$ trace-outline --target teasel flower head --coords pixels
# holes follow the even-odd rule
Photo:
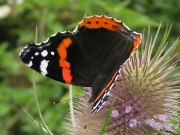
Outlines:
[[[160,43],[157,42],[158,34],[159,36],[160,26],[156,34],[153,38],[150,35],[150,30],[148,30],[147,38],[143,40],[143,43],[139,46],[141,46],[131,58],[124,64],[121,72],[118,79],[112,89],[106,103],[101,109],[101,110],[94,115],[91,113],[92,104],[88,103],[89,96],[85,92],[85,95],[81,97],[74,102],[74,118],[73,123],[71,117],[68,117],[67,128],[69,134],[74,135],[98,135],[100,130],[102,127],[106,118],[107,118],[108,111],[112,108],[112,110],[110,114],[108,123],[105,129],[104,135],[132,135],[157,134],[176,134],[176,125],[171,124],[170,120],[178,117],[178,106],[179,102],[178,99],[180,96],[178,95],[180,91],[179,86],[177,85],[180,81],[180,74],[172,74],[177,68],[177,62],[173,62],[173,58],[175,57],[175,50],[179,42],[179,38],[172,44],[168,46],[167,38],[171,29],[167,29]]]

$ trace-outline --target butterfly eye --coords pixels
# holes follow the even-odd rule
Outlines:
[[[120,28],[120,30],[123,34],[127,35],[128,33],[128,31],[124,28]]]
[[[134,34],[130,34],[130,37],[132,40],[136,40],[136,36]]]

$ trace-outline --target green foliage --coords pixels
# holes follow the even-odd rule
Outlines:
[[[158,26],[161,19],[164,25],[169,25],[173,23],[172,31],[170,35],[169,42],[171,42],[179,36],[180,27],[178,18],[180,6],[180,1],[171,0],[150,0],[152,1],[144,0],[100,0],[44,0],[46,1],[38,0],[25,0],[18,4],[9,0],[4,0],[0,2],[0,13],[2,9],[1,6],[8,5],[12,12],[5,18],[0,18],[0,122],[0,134],[5,135],[24,134],[28,135],[35,134],[40,134],[44,133],[40,129],[29,116],[30,116],[39,123],[41,123],[38,114],[37,108],[33,94],[33,86],[31,82],[33,78],[32,71],[22,64],[18,56],[19,51],[29,42],[34,42],[35,31],[35,27],[38,26],[38,41],[44,40],[52,34],[59,31],[70,30],[74,29],[78,22],[80,22],[84,16],[88,16],[97,14],[99,15],[103,14],[108,16],[112,16],[123,21],[133,30],[140,32],[142,32],[150,26],[154,29]],[[63,122],[69,108],[68,101],[69,98],[68,93],[68,87],[65,85],[46,78],[36,73],[37,94],[39,101],[39,106],[45,121],[54,134],[65,134]],[[76,97],[80,91],[79,87],[74,87],[73,93]],[[27,112],[23,112],[23,107]],[[61,102],[56,104],[52,102]],[[178,55],[176,59],[180,59]],[[177,50],[180,51],[180,46]]]
[[[100,130],[99,135],[103,135],[105,131],[106,127],[107,126],[110,119],[113,108],[114,104],[116,99],[114,99],[112,103],[112,105],[109,109],[103,124]]]

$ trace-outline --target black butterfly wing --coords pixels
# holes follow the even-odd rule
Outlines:
[[[50,78],[60,82],[66,83],[88,87],[92,84],[91,83],[87,76],[85,72],[86,70],[84,66],[84,58],[83,54],[82,54],[78,44],[79,44],[73,34],[69,32],[62,33],[58,32],[50,37],[47,41],[43,42],[38,45],[33,43],[27,45],[20,53],[20,57],[23,62],[28,66],[38,72]]]
[[[86,18],[79,24],[75,35],[83,47],[82,47],[87,57],[86,58],[85,63],[88,68],[88,71],[92,73],[88,77],[92,82],[91,89],[92,95],[89,101],[94,102],[92,112],[94,113],[98,111],[102,105],[107,99],[109,92],[113,85],[113,82],[116,80],[120,70],[121,70],[121,67],[136,49],[139,44],[140,38],[141,38],[139,34],[131,33],[131,31],[126,28],[121,22],[118,22],[112,18],[108,18],[104,16],[95,16]],[[122,29],[128,31],[128,35],[127,35],[120,31]],[[135,40],[130,39],[130,34],[133,35]]]
[[[106,29],[102,28],[96,29],[88,29],[84,27],[83,27],[77,32],[76,36],[81,42],[85,51],[87,56],[84,64],[88,67],[88,71],[91,74],[87,77],[91,80],[93,80],[91,85],[92,91],[92,97],[90,98],[90,102],[92,102],[96,100],[101,99],[102,100],[98,102],[103,102],[105,101],[99,97],[103,97],[105,98],[104,94],[108,94],[109,90],[108,90],[114,81],[117,75],[118,75],[118,71],[120,67],[129,57],[133,47],[133,42],[122,35],[122,33],[114,31],[110,31]]]

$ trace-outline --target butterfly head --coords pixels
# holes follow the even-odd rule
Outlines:
[[[122,34],[130,39],[137,45],[139,45],[141,43],[142,37],[141,33],[134,32],[127,28],[123,27],[119,29]]]

